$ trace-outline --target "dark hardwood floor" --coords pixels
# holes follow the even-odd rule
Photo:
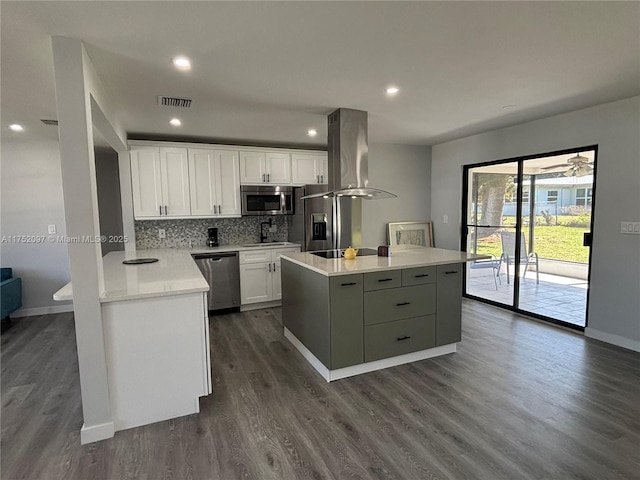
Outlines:
[[[108,440],[81,447],[79,438],[82,416],[72,314],[63,314],[17,319],[14,327],[2,336],[1,479],[29,479],[222,479],[489,479],[640,479],[640,355],[548,326],[476,302],[464,300],[463,340],[457,353],[326,384],[283,337],[278,308],[212,317],[211,324],[213,395],[202,399],[200,414],[120,432]]]

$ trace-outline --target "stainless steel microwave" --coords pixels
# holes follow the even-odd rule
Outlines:
[[[293,188],[286,186],[241,186],[242,215],[279,215],[294,214],[294,209]]]

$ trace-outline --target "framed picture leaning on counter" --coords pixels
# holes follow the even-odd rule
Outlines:
[[[423,221],[425,222],[398,222],[388,223],[388,245],[417,245],[421,246],[434,247],[432,222]]]

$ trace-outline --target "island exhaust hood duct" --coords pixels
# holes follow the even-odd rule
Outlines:
[[[371,199],[396,198],[397,196],[387,191],[369,187],[368,182],[368,114],[364,111],[342,108],[334,111],[328,117],[328,175],[329,191],[306,196],[305,198],[326,197],[345,197]]]
[[[351,246],[362,247],[362,199],[370,200],[374,199],[395,198],[395,194],[368,186],[368,113],[363,111],[342,108],[334,111],[328,117],[328,175],[329,187],[328,191],[305,196],[301,199],[322,198],[331,199],[332,237],[333,248],[339,249]]]

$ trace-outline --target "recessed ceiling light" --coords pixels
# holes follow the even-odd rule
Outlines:
[[[311,137],[315,137],[317,134],[317,130],[313,129],[309,129],[307,133],[307,135]]]
[[[386,88],[385,93],[390,96],[395,95],[399,92],[399,88],[395,86],[390,86]]]
[[[188,57],[184,56],[177,56],[172,59],[174,65],[177,69],[186,71],[191,69],[191,61]]]
[[[511,104],[513,105],[506,105],[502,107],[502,109],[508,111],[513,110],[517,108],[517,105]]]
[[[177,127],[181,126],[182,124],[181,120],[177,118],[172,118],[169,122],[172,126]]]
[[[8,126],[12,131],[16,132],[20,132],[24,131],[24,126],[19,124],[12,124]]]

